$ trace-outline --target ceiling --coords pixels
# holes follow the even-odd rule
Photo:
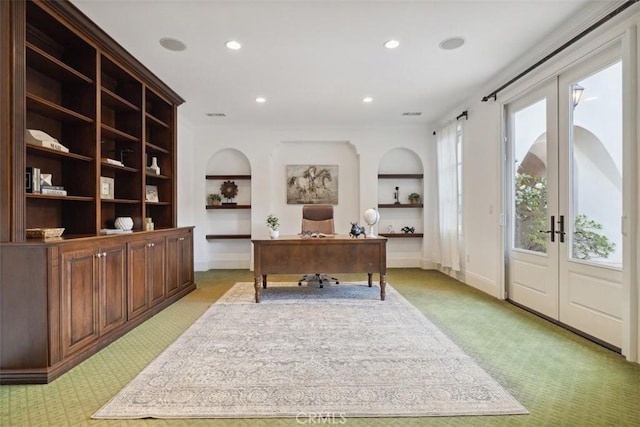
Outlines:
[[[564,24],[559,34],[566,34],[576,22],[570,18],[594,3],[587,0],[512,0],[490,1],[475,0],[387,1],[318,1],[296,0],[283,1],[147,0],[71,0],[75,5],[186,100],[179,110],[181,116],[193,125],[295,126],[390,126],[432,123],[477,93],[500,70],[537,46]],[[158,41],[166,37],[178,39],[188,47],[179,52],[165,50]],[[439,43],[449,37],[462,37],[466,44],[455,50],[441,50]],[[238,40],[243,46],[234,52],[224,46],[228,40]],[[392,50],[382,47],[388,39],[398,40],[401,46]],[[406,112],[421,112],[420,116],[402,116]],[[208,113],[223,114],[227,117],[209,117]],[[267,98],[261,105],[255,101],[257,97]],[[368,96],[374,99],[369,104],[361,101]]]

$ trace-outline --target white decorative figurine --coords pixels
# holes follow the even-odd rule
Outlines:
[[[371,237],[375,238],[376,236],[373,231],[373,226],[379,221],[380,217],[379,213],[377,210],[370,208],[365,211],[363,216],[365,221],[370,227],[369,234],[365,237]]]

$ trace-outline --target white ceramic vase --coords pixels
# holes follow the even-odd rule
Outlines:
[[[160,169],[158,165],[158,162],[157,157],[152,157],[152,162],[150,167],[153,169],[156,175],[160,175]]]
[[[134,223],[132,218],[130,217],[118,217],[114,222],[114,224],[117,229],[126,230],[132,230]]]
[[[270,229],[270,238],[273,239],[277,239],[279,236],[279,230]]]

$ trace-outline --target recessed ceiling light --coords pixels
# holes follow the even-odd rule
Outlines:
[[[242,46],[239,42],[234,40],[230,40],[225,43],[226,47],[232,50],[239,50]]]
[[[382,45],[386,48],[389,49],[393,49],[397,48],[400,44],[400,42],[392,39],[387,41]]]
[[[370,103],[374,100],[372,99],[374,98],[366,96],[368,97],[363,98],[362,101],[364,103]]]
[[[439,45],[440,48],[446,50],[453,50],[458,48],[464,45],[465,41],[463,38],[459,37],[452,37],[442,41]]]
[[[266,98],[262,97],[258,97],[254,100],[258,103],[264,103],[266,102]]]
[[[162,46],[166,49],[172,51],[182,51],[186,50],[187,46],[182,42],[179,40],[172,38],[162,38],[159,42],[161,46]]]
[[[205,114],[209,117],[226,117],[226,114],[224,113],[207,113]]]
[[[406,112],[402,113],[402,116],[419,116],[423,113],[419,112]]]

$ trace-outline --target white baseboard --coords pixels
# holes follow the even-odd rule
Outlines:
[[[420,259],[416,258],[393,258],[387,257],[387,268],[417,268],[421,267]]]
[[[498,283],[480,275],[468,271],[464,271],[464,278],[463,282],[468,285],[479,290],[484,292],[496,298],[501,299],[505,299],[500,295]]]
[[[213,269],[248,269],[251,267],[249,262],[245,260],[219,260],[215,261],[199,262],[194,262],[194,271],[207,271]]]

